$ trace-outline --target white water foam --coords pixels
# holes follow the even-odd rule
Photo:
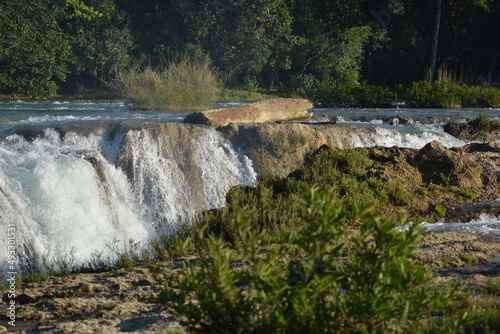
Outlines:
[[[460,232],[467,232],[476,234],[485,237],[500,239],[500,216],[497,217],[485,214],[482,214],[479,218],[466,223],[446,222],[439,222],[431,224],[425,223],[420,225],[428,232],[443,232],[447,231]]]
[[[438,140],[445,146],[449,148],[454,147],[462,146],[467,144],[467,142],[458,139],[444,132],[441,128],[430,125],[412,125],[412,131],[405,132],[395,129],[380,127],[375,128],[374,132],[370,133],[352,131],[350,134],[350,138],[353,147],[367,147],[382,146],[389,147],[396,146],[406,148],[420,149],[433,140]]]
[[[186,171],[180,170],[181,165],[176,159],[182,158],[157,149],[164,138],[151,137],[147,128],[115,136],[112,141],[108,141],[106,134],[84,136],[69,132],[62,139],[57,132],[49,129],[43,137],[30,142],[15,134],[0,143],[0,248],[7,249],[7,226],[16,225],[16,242],[19,270],[34,271],[40,270],[42,258],[58,270],[58,260],[66,260],[76,267],[87,266],[93,255],[99,254],[102,259],[113,260],[116,256],[116,247],[123,248],[131,241],[143,245],[161,233],[172,233],[181,225],[198,213],[190,201],[193,190],[187,186]],[[198,161],[203,180],[200,186],[206,197],[205,207],[196,209],[209,209],[224,205],[226,193],[230,187],[239,184],[254,184],[256,176],[248,159],[234,150],[232,146],[216,134],[214,130],[204,129],[204,135],[193,141],[198,148],[194,155]],[[140,158],[135,161],[133,167],[135,173],[133,179],[114,164],[126,150],[121,145],[125,137],[136,138],[127,143],[128,149],[137,153]],[[3,250],[0,254],[0,265],[7,272],[7,252]]]
[[[500,239],[500,216],[494,216],[489,214],[483,213],[477,219],[466,222],[451,222],[441,221],[434,223],[421,223],[420,225],[425,231],[430,233],[434,232],[458,232],[471,233],[490,238]],[[414,224],[411,222],[403,226],[396,227],[396,231],[406,231]]]
[[[95,136],[79,137],[72,133],[63,140],[53,131],[46,131],[46,137],[29,143],[16,136],[10,138],[11,146],[6,145],[0,152],[2,176],[6,194],[16,199],[17,246],[24,250],[18,257],[30,256],[30,259],[22,259],[38,267],[43,256],[51,263],[61,259],[69,260],[75,266],[85,265],[92,253],[98,252],[111,259],[115,256],[108,245],[117,240],[125,242],[131,239],[141,242],[146,241],[152,237],[154,231],[147,222],[141,219],[134,207],[130,189],[123,174],[105,161],[97,150],[98,140]],[[85,154],[92,154],[102,161],[110,177],[106,184],[102,183],[91,163],[83,158]],[[11,223],[12,218],[2,217],[2,228]],[[115,214],[120,227],[115,226],[112,218]],[[107,187],[113,189],[106,194],[102,188]],[[11,217],[14,210],[7,208]]]

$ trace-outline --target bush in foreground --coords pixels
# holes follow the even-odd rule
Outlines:
[[[404,232],[396,232],[389,220],[379,219],[368,210],[358,210],[358,217],[362,222],[361,230],[347,238],[345,226],[346,213],[336,205],[330,188],[304,187],[304,199],[307,209],[294,220],[294,226],[280,244],[265,245],[261,243],[263,230],[253,227],[245,207],[237,208],[232,220],[226,222],[238,237],[238,242],[227,242],[222,235],[207,234],[204,225],[198,225],[199,260],[190,265],[186,265],[180,278],[166,280],[177,289],[167,287],[160,298],[176,316],[192,331],[206,333],[317,333],[321,332],[340,333],[374,333],[399,332],[410,333],[426,331],[455,332],[466,320],[465,306],[461,296],[452,290],[439,290],[426,285],[430,277],[423,265],[412,261],[413,245],[418,239],[419,230],[415,226]]]

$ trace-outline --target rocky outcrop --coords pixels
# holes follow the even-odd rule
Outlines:
[[[368,149],[370,156],[375,160],[383,163],[381,167],[387,175],[387,179],[395,180],[406,183],[410,186],[420,182],[424,183],[477,190],[482,199],[495,199],[500,197],[500,143],[470,144],[462,147],[449,149],[445,147],[438,141],[433,141],[419,150],[379,147]]]
[[[308,118],[312,115],[307,112],[314,106],[308,100],[302,99],[296,99],[276,98],[261,101],[247,105],[216,109],[194,113],[189,115],[185,118],[184,123],[199,124],[206,125],[215,128],[233,123],[269,123],[273,122],[295,120]]]
[[[475,120],[473,120],[466,123],[451,122],[445,125],[444,131],[457,138],[462,140],[477,141],[500,141],[500,129],[490,129],[490,131],[486,131],[479,129]]]
[[[423,194],[422,198],[405,207],[387,207],[382,209],[389,216],[396,211],[411,217],[431,216],[433,220],[441,219],[435,211],[435,206],[444,204],[449,213],[455,204],[468,202],[486,201],[500,198],[500,143],[476,143],[457,148],[448,149],[436,140],[419,149],[380,146],[362,149],[374,162],[372,170],[368,172],[385,182],[400,184],[414,194]],[[285,177],[302,165],[306,156],[313,153],[317,148],[326,145],[337,149],[353,148],[352,136],[370,139],[375,129],[343,125],[316,125],[292,123],[282,124],[248,125],[231,125],[217,129],[235,145],[239,147],[253,162],[254,168],[259,175]],[[436,187],[439,187],[433,196],[424,195]],[[499,211],[493,210],[493,214],[500,215]],[[482,213],[478,212],[475,217]]]
[[[285,177],[291,172],[300,167],[304,160],[304,156],[321,146],[326,145],[337,148],[353,148],[353,143],[361,137],[370,140],[370,135],[374,133],[374,129],[345,125],[332,126],[328,125],[316,125],[296,123],[281,123],[279,124],[266,124],[256,125],[244,124],[240,125],[232,124],[217,129],[221,134],[242,150],[252,160],[255,171],[261,176],[276,176]]]
[[[467,149],[459,151],[445,148],[439,141],[433,141],[417,152],[417,157],[411,162],[418,168],[426,182],[438,184],[446,184],[455,185],[460,187],[473,188],[481,187],[486,184],[490,183],[495,176],[496,172],[500,172],[500,166],[494,166],[494,164],[482,164],[476,160],[482,151],[477,152],[473,145],[469,145]],[[495,150],[494,144],[492,142],[490,149]],[[492,168],[497,170],[491,170]]]

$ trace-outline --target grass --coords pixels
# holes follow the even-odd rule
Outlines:
[[[44,281],[50,277],[51,276],[47,273],[34,273],[30,274],[26,274],[22,276],[22,280],[23,284],[39,282]]]
[[[500,107],[500,89],[492,87],[469,86],[450,81],[438,81],[431,83],[427,81],[414,82],[407,86],[398,86],[402,96],[404,96],[407,103],[413,107],[430,108],[460,108],[464,107],[489,108],[487,107],[496,108]]]
[[[461,254],[460,257],[460,259],[470,265],[474,265],[478,263],[479,261],[478,259],[473,256],[469,254]]]
[[[500,130],[500,121],[498,120],[492,120],[489,116],[487,112],[488,111],[481,111],[478,116],[472,123],[476,125],[480,131],[486,132],[490,132],[496,130]]]
[[[434,209],[434,210],[436,213],[440,218],[444,218],[447,214],[447,213],[446,209],[442,206],[440,205],[436,205]]]
[[[149,67],[142,70],[133,68],[119,72],[115,80],[110,85],[114,87],[130,100],[133,108],[149,110],[199,110],[208,109],[213,101],[219,94],[219,85],[217,77],[212,71],[208,62],[199,63],[188,61],[181,61],[169,64],[166,69],[154,69]]]
[[[500,332],[500,300],[498,296],[484,295],[480,295],[476,296],[471,296],[468,301],[468,307],[467,311],[471,319],[476,319],[466,327],[466,333],[483,333],[492,334]]]

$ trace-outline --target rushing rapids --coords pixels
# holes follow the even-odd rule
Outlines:
[[[76,266],[88,265],[92,258],[110,260],[132,240],[136,243],[144,243],[156,236],[175,232],[180,224],[188,222],[201,211],[224,206],[225,195],[231,186],[242,184],[253,185],[256,177],[249,160],[213,130],[179,123],[164,123],[135,128],[123,128],[109,132],[103,130],[96,134],[77,134],[71,131],[63,134],[51,128],[44,130],[43,134],[31,141],[18,134],[8,136],[0,145],[0,217],[2,245],[7,245],[7,226],[15,226],[15,243],[21,271],[39,270],[43,264],[56,267],[64,263]],[[0,261],[7,264],[7,252],[0,252]]]

